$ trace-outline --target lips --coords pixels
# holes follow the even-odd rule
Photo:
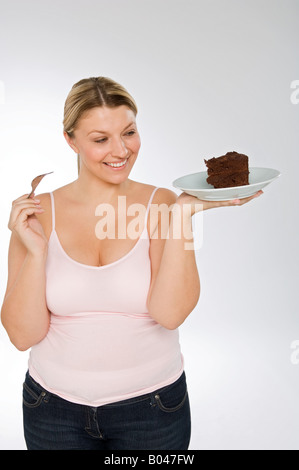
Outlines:
[[[123,168],[126,164],[128,160],[128,158],[127,157],[124,161],[118,162],[103,162],[103,163],[111,168],[114,168],[118,169]]]

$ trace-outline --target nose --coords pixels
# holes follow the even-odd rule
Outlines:
[[[127,156],[128,152],[128,151],[123,140],[121,139],[114,139],[112,143],[111,151],[111,155],[114,157],[124,158]]]

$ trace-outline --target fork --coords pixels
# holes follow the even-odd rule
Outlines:
[[[32,191],[30,193],[27,198],[30,198],[34,192],[36,188],[43,178],[45,176],[49,174],[53,173],[53,171],[40,175],[37,176],[32,180],[31,185]]]

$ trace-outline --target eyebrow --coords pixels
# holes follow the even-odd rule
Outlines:
[[[97,130],[93,130],[91,131],[86,135],[90,135],[92,133],[107,133],[107,131]],[[132,125],[136,123],[132,121],[132,122],[129,123],[123,130],[123,131],[130,127]]]

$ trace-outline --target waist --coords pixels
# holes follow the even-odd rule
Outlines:
[[[48,334],[43,340],[32,348],[29,361],[29,369],[33,377],[43,385],[48,390],[70,401],[93,406],[98,406],[120,400],[140,394],[152,387],[157,387],[180,374],[182,370],[182,359],[180,350],[178,330],[167,330],[157,323],[147,314],[130,315],[105,312],[86,312],[81,315],[66,317],[52,316]]]

